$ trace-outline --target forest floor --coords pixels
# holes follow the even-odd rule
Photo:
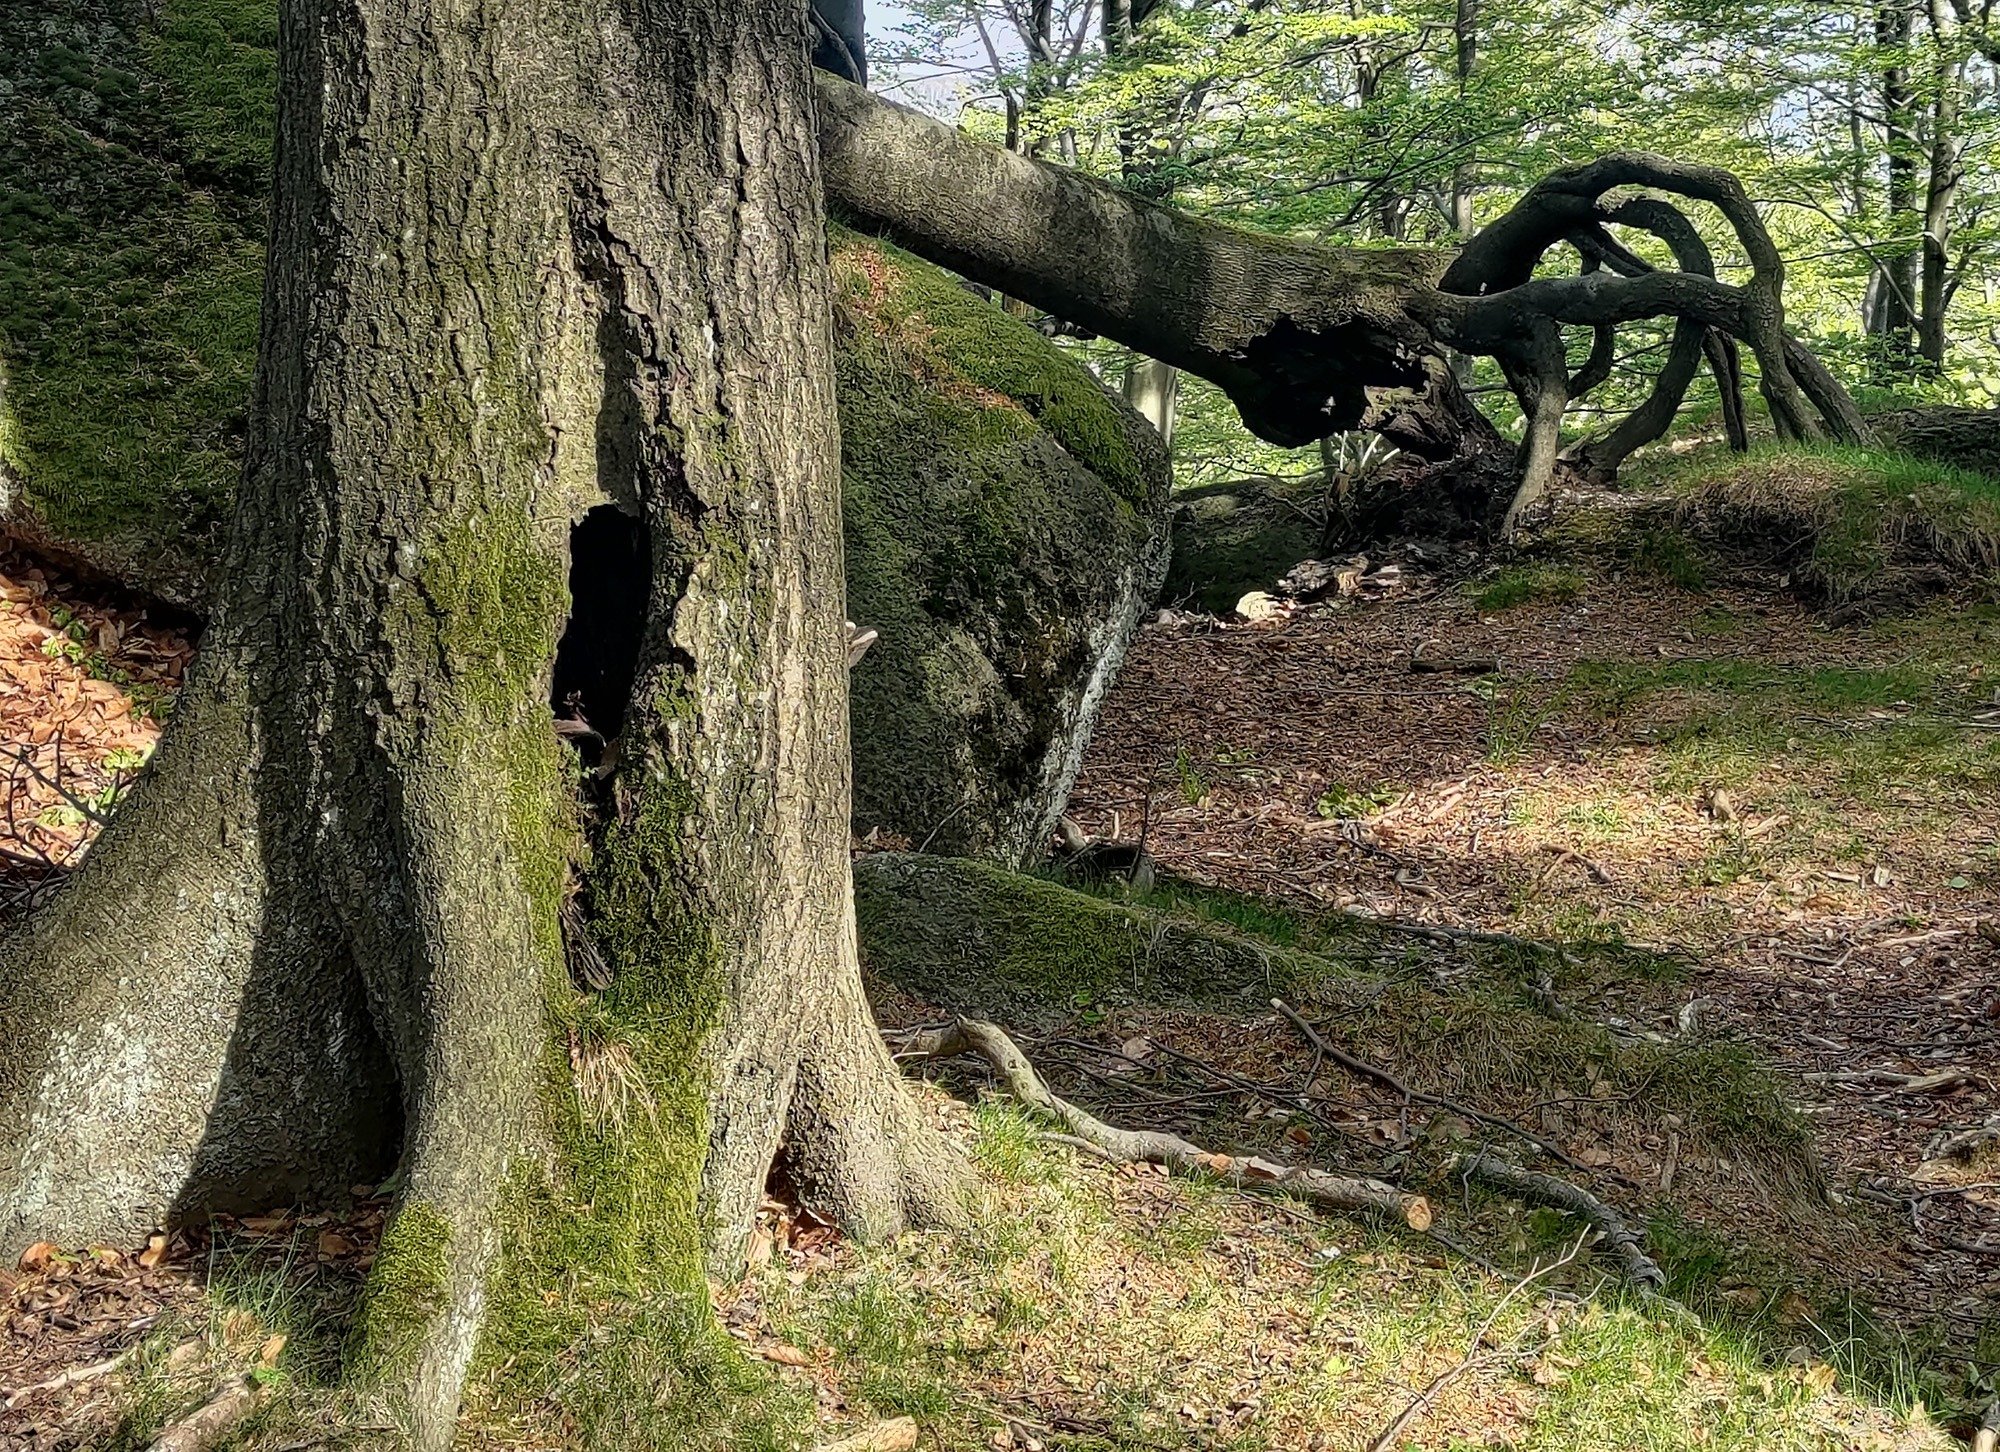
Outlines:
[[[1435,1185],[1448,1243],[1245,1197],[1223,1186],[1079,1158],[998,1097],[936,1108],[984,1171],[984,1210],[970,1230],[861,1250],[777,1201],[767,1205],[750,1278],[715,1294],[726,1329],[772,1376],[770,1425],[739,1446],[799,1448],[884,1416],[915,1416],[926,1448],[1226,1448],[1241,1452],[1374,1447],[1925,1448],[1967,1436],[2000,1368],[2000,1168],[1937,1174],[1939,1146],[2000,1118],[2000,610],[1949,598],[1831,630],[1768,568],[1699,556],[1684,540],[1635,535],[1618,499],[1579,501],[1537,551],[1501,570],[1442,553],[1391,551],[1370,562],[1377,588],[1245,623],[1168,613],[1143,630],[1109,700],[1073,805],[1086,828],[1147,842],[1166,877],[1158,900],[1319,951],[1360,914],[1562,944],[1553,968],[1510,987],[1521,1005],[1640,1046],[1749,1045],[1803,1116],[1810,1150],[1732,1164],[1639,1084],[1593,1078],[1586,1096],[1536,1090],[1536,1063],[1519,1062],[1480,1108],[1533,1125],[1593,1188],[1645,1226],[1674,1298],[1643,1302],[1606,1275],[1566,1218]],[[245,1429],[243,1447],[311,1446],[278,1408],[324,1384],[339,1356],[341,1316],[369,1262],[384,1204],[366,1193],[333,1210],[286,1207],[129,1247],[42,1248],[0,1278],[0,1452],[133,1448],[247,1366],[275,1410]],[[144,756],[190,652],[181,627],[17,558],[0,558],[0,721],[12,760],[0,912],[19,913],[58,874]],[[1336,1124],[1304,1119],[1280,1085],[1321,1085],[1321,1058],[1263,1003],[1099,1003],[1078,998],[1069,1022],[1021,1036],[1061,1089],[1111,1117],[1283,1156],[1354,1155],[1391,1174],[1411,1153],[1411,1106],[1356,1081]],[[495,1449],[576,1446],[575,1414],[473,1405],[470,1443]],[[1438,1019],[1360,1040],[1380,1064],[1426,1085],[1446,1071],[1421,1052]],[[1418,940],[1414,970],[1440,995],[1469,987],[1450,946]],[[1521,1057],[1513,1039],[1453,1020],[1450,1042]],[[932,1008],[888,991],[884,1019],[914,1023]],[[1732,1066],[1715,1092],[1744,1092]]]

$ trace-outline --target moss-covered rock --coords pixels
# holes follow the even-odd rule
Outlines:
[[[50,550],[78,557],[181,604],[197,600],[236,478],[256,337],[274,85],[275,7],[266,0],[167,0],[150,11],[138,0],[53,0],[0,7],[0,519]]]
[[[1115,395],[1039,335],[937,270],[877,243],[836,235],[834,260],[850,616],[883,637],[855,670],[852,699],[857,826],[891,828],[919,844],[1019,861],[1042,849],[1075,775],[1091,720],[1141,609],[1154,597],[1166,560],[1167,465],[1158,436]]]
[[[1158,437],[1117,397],[1040,335],[930,266],[862,238],[834,236],[850,617],[882,633],[853,678],[857,821],[948,850],[1020,859],[1039,850],[1072,781],[1101,693],[1166,562],[1167,462]],[[199,606],[235,484],[254,359],[271,142],[275,0],[52,0],[0,7],[0,524],[32,544],[180,604]]]
[[[1185,491],[1177,495],[1172,535],[1172,562],[1162,593],[1165,600],[1218,614],[1229,612],[1246,593],[1269,590],[1292,567],[1323,552],[1326,541],[1324,482],[1316,478],[1294,481],[1271,478],[1246,478]]]

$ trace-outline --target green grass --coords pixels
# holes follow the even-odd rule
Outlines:
[[[1670,527],[1656,526],[1638,531],[1630,546],[1630,563],[1634,569],[1687,591],[1700,591],[1707,584],[1707,566],[1697,546],[1683,531]]]
[[[831,1269],[800,1281],[775,1263],[755,1280],[775,1334],[815,1356],[856,1422],[904,1412],[918,1419],[926,1447],[967,1452],[1027,1435],[1072,1452],[1201,1447],[1250,1452],[1365,1445],[1436,1373],[1460,1360],[1483,1325],[1485,1356],[1430,1407],[1415,1436],[1424,1445],[1529,1447],[1547,1452],[1603,1448],[1840,1449],[1861,1446],[1939,1447],[1922,1411],[1950,1394],[1912,1374],[1893,1339],[1850,1320],[1780,1321],[1778,1281],[1749,1307],[1718,1297],[1707,1319],[1629,1301],[1585,1253],[1550,1278],[1580,1299],[1548,1300],[1540,1284],[1509,1294],[1515,1279],[1574,1247],[1579,1228],[1557,1215],[1524,1215],[1517,1260],[1498,1276],[1434,1253],[1421,1241],[1337,1217],[1280,1218],[1215,1183],[1110,1174],[1043,1140],[1041,1128],[1008,1102],[987,1099],[975,1116],[973,1152],[991,1179],[974,1222],[953,1236],[920,1236],[844,1254]],[[1716,1289],[1740,1275],[1727,1246],[1675,1221],[1662,1236],[1680,1290]],[[1505,1216],[1482,1196],[1473,1213]]]
[[[1955,583],[1991,578],[2000,567],[2000,478],[1881,449],[1818,445],[1762,448],[1747,455],[1700,453],[1668,476],[1667,483],[1681,498],[1680,516],[1685,526],[1721,542],[1758,549],[1817,593],[1837,602],[1876,592],[1892,592],[1937,571]]]
[[[1554,604],[1572,601],[1581,595],[1587,583],[1584,575],[1571,568],[1547,564],[1527,564],[1506,567],[1492,578],[1475,586],[1472,591],[1472,603],[1481,613],[1495,613],[1531,604]]]

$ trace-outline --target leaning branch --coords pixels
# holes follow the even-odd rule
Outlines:
[[[1451,260],[1439,251],[1329,248],[1225,226],[1154,204],[1094,178],[993,146],[822,72],[816,77],[821,159],[826,195],[835,213],[962,275],[1207,380],[1226,391],[1254,433],[1292,447],[1365,423],[1421,458],[1445,457],[1484,421],[1457,391],[1426,327],[1403,306],[1413,291],[1427,291]],[[1475,443],[1500,442],[1488,425]]]

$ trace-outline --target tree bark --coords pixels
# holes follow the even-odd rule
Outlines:
[[[827,273],[802,7],[754,4],[364,0],[339,8],[294,0],[281,13],[277,183],[252,436],[224,591],[199,672],[148,782],[53,907],[0,947],[0,1021],[14,1052],[0,1075],[0,1239],[129,1240],[169,1217],[311,1195],[378,1174],[399,1151],[401,1192],[359,1314],[347,1375],[424,1450],[450,1443],[466,1369],[497,1297],[534,1316],[572,1296],[701,1298],[704,1270],[733,1268],[780,1145],[821,1210],[868,1235],[956,1213],[957,1167],[902,1090],[860,995],[849,872],[845,641],[841,555]],[[572,521],[604,505],[627,513],[646,540],[645,614],[616,772],[601,795],[587,791],[549,721],[553,663],[565,623]],[[608,988],[581,989],[565,971],[564,919],[609,965]]]
[[[1545,484],[1568,387],[1545,387],[1549,329],[1582,325],[1601,331],[1641,319],[1667,315],[1748,343],[1760,362],[1760,385],[1783,436],[1865,439],[1868,429],[1844,389],[1784,327],[1782,258],[1740,182],[1725,172],[1640,153],[1617,153],[1552,174],[1456,254],[1424,249],[1329,248],[1253,234],[1186,216],[1091,179],[989,146],[822,75],[820,144],[830,203],[847,216],[976,281],[1221,386],[1255,434],[1293,448],[1351,428],[1371,428],[1420,461],[1475,461],[1475,467],[1439,472],[1468,478],[1506,444],[1464,396],[1447,361],[1447,349],[1499,357],[1522,387],[1524,410],[1538,423],[1520,458]],[[1742,287],[1686,271],[1538,278],[1534,268],[1547,249],[1616,218],[1604,195],[1624,186],[1652,187],[1715,206],[1732,226],[1753,270]]]

